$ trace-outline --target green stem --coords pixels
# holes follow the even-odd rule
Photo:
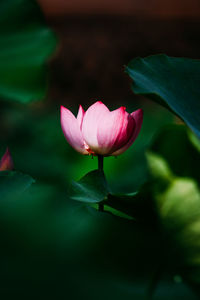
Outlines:
[[[98,170],[103,171],[103,161],[104,157],[102,155],[98,155]]]
[[[104,157],[102,155],[98,155],[98,170],[103,172],[103,161]],[[99,211],[102,211],[100,212],[104,211],[104,204],[103,203],[99,203],[99,208],[98,206]]]

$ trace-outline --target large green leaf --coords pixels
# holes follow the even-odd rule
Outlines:
[[[56,44],[56,40],[54,35],[48,28],[45,23],[40,9],[35,1],[31,0],[0,0],[0,42],[1,46],[0,51],[0,97],[6,99],[17,100],[24,103],[43,98],[45,96],[47,85],[47,74],[46,63],[49,57],[55,48]]]
[[[189,127],[200,137],[200,83],[200,60],[196,60],[187,58],[181,58],[169,57],[165,55],[156,55],[143,58],[137,58],[131,61],[126,68],[126,71],[133,80],[133,86],[132,84],[133,91],[137,94],[142,94],[147,95],[154,100],[168,107],[184,120]]]

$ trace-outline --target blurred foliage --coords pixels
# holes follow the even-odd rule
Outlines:
[[[101,200],[105,205],[105,210],[124,219],[131,219],[133,223],[145,228],[148,226],[158,232],[157,241],[163,247],[162,252],[156,247],[158,268],[156,278],[153,278],[153,285],[162,278],[163,273],[174,274],[176,279],[176,272],[182,283],[184,280],[192,285],[197,291],[200,279],[199,258],[200,249],[199,248],[200,197],[199,182],[199,176],[198,172],[200,165],[198,149],[191,139],[191,134],[184,125],[171,124],[164,127],[157,133],[153,141],[147,146],[148,151],[146,155],[148,167],[150,174],[146,183],[141,185],[138,191],[131,194],[107,194]],[[95,189],[95,179],[91,177],[90,185]],[[173,295],[174,299],[178,296]],[[132,183],[135,178],[132,177]],[[150,288],[150,291],[156,287]]]
[[[22,174],[18,172],[14,172],[2,171],[0,173],[0,198],[5,200],[6,201],[11,198],[16,197],[17,194],[22,192],[28,188],[34,181],[30,176]]]
[[[107,198],[109,191],[105,177],[104,172],[99,170],[95,170],[88,173],[82,178],[77,182],[73,181],[71,185],[71,193],[70,197],[75,200],[88,203],[97,203],[101,202],[106,198]]]
[[[183,145],[188,145],[192,148],[182,147],[186,156],[192,150],[197,153],[184,125],[169,125],[173,120],[169,112],[154,105],[150,106],[144,106],[145,115],[143,128],[136,142],[127,152],[116,159],[112,157],[105,158],[105,174],[110,187],[104,214],[86,204],[70,200],[68,190],[71,181],[81,178],[84,174],[97,168],[97,158],[86,157],[77,153],[67,144],[60,127],[59,114],[59,107],[55,105],[47,109],[46,105],[25,106],[19,105],[12,105],[2,101],[0,114],[2,128],[0,135],[2,156],[8,144],[14,161],[15,168],[21,172],[31,175],[36,181],[25,192],[21,190],[22,196],[16,195],[11,197],[9,201],[1,199],[1,210],[0,214],[1,230],[4,245],[1,257],[4,262],[1,275],[2,281],[2,287],[11,282],[15,291],[21,292],[18,288],[21,282],[26,283],[28,291],[34,283],[34,290],[40,289],[41,281],[46,285],[53,281],[55,290],[59,289],[61,294],[65,293],[73,299],[79,299],[81,294],[90,299],[108,297],[115,299],[144,299],[161,264],[163,269],[159,277],[161,281],[156,289],[155,299],[168,299],[169,295],[173,300],[179,297],[196,299],[195,294],[185,285],[184,278],[193,282],[194,274],[191,270],[190,276],[186,276],[188,271],[185,258],[180,259],[179,250],[174,254],[171,240],[168,235],[168,227],[163,226],[164,219],[155,202],[156,196],[153,191],[157,185],[163,188],[155,193],[162,198],[172,180],[179,176],[193,176],[195,181],[197,174],[188,167],[187,174],[181,164],[177,163],[176,170],[170,160],[176,152],[172,152],[170,147],[166,150],[164,145],[159,147],[170,135],[169,131],[178,131]],[[159,155],[161,162],[153,162],[153,166],[162,165],[156,168],[157,179],[155,183],[150,182],[152,177],[149,172],[147,150],[155,157]],[[180,276],[182,282],[176,282],[173,276]],[[162,184],[166,177],[171,179],[166,184]],[[178,142],[172,135],[172,140],[170,144]],[[128,104],[128,110],[132,111],[135,108]],[[15,248],[15,255],[10,251],[10,247]],[[15,181],[15,176],[11,175],[7,177]],[[87,194],[91,197],[92,193],[88,189]],[[7,174],[16,174],[3,172],[3,177]],[[28,177],[24,174],[25,184]],[[166,288],[174,291],[167,293]],[[15,280],[17,273],[20,280]],[[67,280],[68,291],[65,292]],[[172,240],[177,239],[175,233]],[[10,181],[8,189],[12,186]]]
[[[170,57],[162,54],[160,55],[155,55],[144,58],[137,58],[131,61],[126,68],[126,71],[133,80],[132,88],[135,93],[146,95],[164,106],[168,107],[184,120],[189,127],[200,137],[200,121],[199,117],[200,111],[200,92],[199,88],[200,82],[200,60],[196,60],[187,58],[180,58]]]
[[[152,184],[153,195],[155,199],[159,215],[160,221],[167,234],[168,238],[171,242],[173,254],[177,257],[177,261],[183,277],[194,283],[200,283],[200,255],[199,257],[200,249],[199,239],[200,231],[200,194],[199,183],[193,179],[188,177],[177,177],[175,176],[165,181],[165,187],[161,189],[161,185],[159,184],[157,175],[160,173],[165,174],[169,168],[166,161],[162,160],[162,172],[160,172],[159,161],[160,163],[161,159],[157,154],[149,156],[151,172],[155,181]],[[163,176],[159,177],[163,179]]]
[[[78,179],[88,172],[97,168],[97,158],[86,157],[77,153],[66,143],[60,127],[59,116],[59,109],[56,105],[49,109],[45,106],[31,106],[13,105],[1,102],[1,113],[2,129],[0,133],[1,146],[0,147],[2,156],[8,144],[14,161],[15,169],[32,176],[36,181],[25,191],[21,190],[15,174],[20,175],[18,180],[23,179],[23,174],[2,172],[2,178],[14,181],[8,183],[7,189],[12,191],[11,186],[20,188],[21,197],[16,191],[9,200],[1,196],[0,212],[1,232],[4,246],[1,250],[0,256],[3,265],[1,276],[1,291],[7,290],[11,284],[14,291],[20,293],[22,281],[28,291],[34,284],[34,290],[40,289],[41,281],[45,287],[53,280],[55,290],[59,289],[60,293],[70,295],[71,299],[79,299],[82,294],[89,299],[100,298],[109,296],[115,299],[127,298],[144,299],[153,274],[159,263],[158,257],[165,255],[165,248],[159,230],[156,226],[156,215],[151,201],[137,193],[124,196],[124,191],[135,192],[137,187],[141,187],[149,178],[145,154],[145,150],[149,148],[158,127],[168,123],[173,119],[168,112],[155,106],[145,110],[146,119],[140,136],[135,144],[123,155],[116,159],[111,157],[105,159],[105,170],[112,194],[108,200],[109,207],[106,212],[102,213],[84,204],[70,200],[67,194],[71,180]],[[165,282],[176,289],[176,284],[170,276]],[[159,299],[164,299],[164,288],[159,294]],[[24,174],[24,186],[30,177]],[[145,166],[138,173],[140,163]],[[123,205],[126,200],[127,205],[125,210]],[[128,201],[133,210],[128,209]],[[127,219],[126,216],[131,216],[131,220]],[[15,255],[10,249],[14,249]],[[120,192],[121,196],[115,194]],[[68,282],[66,291],[66,281]]]
[[[190,138],[190,131],[183,125],[177,125],[173,124],[173,125],[168,126],[160,132],[158,134],[157,138],[153,144],[151,149],[156,153],[159,153],[168,163],[170,167],[174,174],[178,176],[191,177],[196,179],[200,184],[200,176],[199,172],[200,162],[199,152],[197,148],[192,142]]]
[[[1,280],[1,296],[23,296],[31,291],[31,297],[35,297],[38,292],[45,297],[51,298],[64,296],[74,300],[84,296],[90,299],[100,299],[107,297],[114,299],[146,299],[146,293],[152,277],[161,260],[167,258],[166,244],[155,226],[142,224],[115,217],[106,212],[102,213],[75,201],[70,201],[63,192],[54,185],[49,186],[35,183],[29,188],[8,199],[1,197],[0,210],[1,233],[3,245],[0,252],[0,258],[2,267],[0,272]],[[166,299],[170,295],[177,297],[196,299],[194,294],[183,283],[177,282],[171,277],[166,277],[159,288],[155,299]],[[11,172],[2,172],[1,178],[7,178],[9,174],[13,184],[16,179]],[[169,290],[166,291],[166,285]]]
[[[25,103],[44,97],[46,89],[46,74],[45,63],[55,47],[55,37],[45,24],[41,13],[36,3],[31,0],[3,0],[0,4],[0,40],[2,44],[0,52],[0,95],[2,99],[0,105],[1,130],[0,135],[0,157],[8,145],[14,162],[15,171],[0,171],[0,235],[1,239],[0,258],[0,295],[2,299],[24,298],[44,298],[63,299],[123,299],[199,299],[200,270],[199,243],[200,228],[199,153],[199,140],[183,125],[173,124],[177,120],[165,109],[152,104],[143,104],[144,122],[138,138],[125,154],[116,159],[112,157],[105,158],[105,167],[106,181],[103,173],[97,170],[97,158],[82,156],[74,151],[66,142],[60,127],[58,104],[37,103],[27,106],[7,99]],[[148,93],[156,93],[160,101],[180,115],[198,134],[199,126],[196,84],[198,76],[194,80],[188,80],[188,70],[191,65],[194,76],[199,61],[177,59],[164,56],[155,56],[144,60],[136,59],[129,66],[132,77],[134,72],[135,85],[141,81],[144,85],[135,92]],[[151,66],[152,60],[161,72],[142,69]],[[130,112],[136,109],[133,103],[124,101]],[[104,202],[104,212],[98,210],[98,204]],[[190,100],[189,110],[185,99]],[[177,66],[172,71],[172,61]],[[135,63],[139,70],[135,73]],[[178,77],[169,76],[171,72]]]
[[[34,100],[38,100],[45,97],[47,86],[47,72],[46,63],[56,46],[56,39],[54,35],[46,25],[42,14],[39,7],[35,1],[31,0],[0,0],[0,42],[1,46],[0,51],[0,97],[5,99],[14,100],[26,103]]]
[[[200,139],[198,139],[198,137],[196,135],[189,131],[188,133],[189,135],[190,140],[195,148],[199,151],[197,152],[200,152]]]
[[[157,147],[159,141],[170,130],[185,132],[182,137],[185,141],[184,145],[188,143],[193,151],[197,151],[190,139],[183,125],[166,125],[173,121],[169,112],[154,105],[143,107],[145,114],[144,126],[136,142],[125,154],[115,158],[105,158],[105,172],[110,188],[110,193],[107,198],[106,211],[100,212],[84,203],[71,200],[68,195],[68,188],[72,180],[79,179],[86,173],[97,168],[97,158],[86,157],[77,153],[67,144],[60,127],[59,116],[59,109],[56,105],[49,109],[44,105],[29,106],[13,105],[1,102],[1,112],[2,128],[0,135],[2,156],[8,144],[12,155],[16,169],[33,177],[37,182],[32,184],[32,178],[13,172],[3,172],[0,178],[4,178],[2,182],[8,183],[8,190],[12,191],[11,187],[19,187],[20,195],[16,192],[8,199],[1,197],[0,206],[0,212],[1,232],[3,247],[0,252],[0,257],[2,265],[1,274],[1,293],[8,292],[11,284],[14,292],[20,295],[26,284],[25,290],[41,291],[41,282],[46,289],[50,282],[54,283],[52,289],[48,289],[46,293],[50,298],[57,291],[61,295],[67,295],[72,299],[78,299],[83,296],[89,299],[100,299],[107,297],[114,299],[145,299],[147,293],[151,288],[154,277],[161,265],[162,270],[155,294],[155,299],[177,299],[181,297],[185,299],[196,299],[195,295],[185,282],[196,282],[196,275],[192,271],[187,276],[189,265],[186,260],[187,257],[182,254],[180,259],[179,253],[184,245],[184,239],[178,244],[176,254],[172,246],[178,235],[174,228],[173,243],[168,235],[168,227],[163,225],[168,222],[172,225],[177,226],[175,222],[163,215],[154,200],[159,195],[159,199],[169,197],[164,196],[172,180],[183,173],[182,164],[179,171],[177,163],[177,175],[171,168],[169,156],[173,156],[171,149],[163,153],[162,148]],[[149,172],[147,150],[159,156],[164,163],[164,167],[156,167],[157,178],[170,177],[170,182],[164,185],[160,184],[163,188],[154,194],[154,189],[159,182],[148,184],[151,179]],[[30,178],[31,186],[24,191],[20,186],[19,181],[24,178],[24,186]],[[195,180],[196,173],[188,169],[187,174],[192,174]],[[87,195],[93,195],[88,190]],[[177,275],[180,280],[176,282]],[[159,127],[161,132],[157,133]]]
[[[145,234],[145,229],[133,225],[128,221],[119,219],[109,214],[97,212],[93,209],[74,201],[70,201],[62,191],[54,186],[39,185],[36,183],[23,192],[19,184],[20,196],[19,192],[9,198],[1,197],[0,208],[1,235],[4,247],[0,250],[1,270],[1,295],[5,290],[7,296],[14,291],[16,295],[29,290],[34,283],[34,289],[33,293],[40,289],[40,281],[44,287],[53,280],[54,292],[58,291],[71,299],[78,299],[84,295],[89,299],[100,298],[108,296],[118,299],[124,296],[130,300],[134,294],[139,299],[144,299],[144,286],[148,280],[148,276],[144,281],[138,260],[144,240],[140,240],[140,234]],[[16,177],[12,176],[13,172],[2,172],[1,179],[10,177],[13,185],[15,185]],[[144,260],[150,271],[153,266],[145,254]],[[155,259],[154,248],[156,244],[152,244],[149,256]],[[138,269],[137,276],[132,274],[132,268]],[[46,295],[51,296],[51,288],[47,288]],[[156,233],[149,229],[151,238],[153,233],[156,242]],[[134,246],[137,238],[139,248]],[[134,252],[135,259],[130,260]],[[134,277],[137,282],[134,288]],[[7,188],[9,188],[11,182],[9,182]],[[14,253],[10,248],[11,244]],[[26,176],[24,178],[26,185]]]

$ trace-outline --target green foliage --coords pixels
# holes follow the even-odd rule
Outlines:
[[[151,146],[151,149],[153,152],[158,154],[166,160],[170,168],[176,176],[186,177],[190,177],[195,178],[200,183],[200,175],[199,171],[200,165],[200,161],[198,148],[195,146],[190,137],[190,133],[184,125],[178,125],[172,124],[169,126],[167,126],[160,131]]]
[[[13,198],[18,196],[28,188],[35,181],[29,176],[18,172],[12,171],[4,171],[0,172],[0,197],[1,201],[6,201]]]
[[[103,172],[98,170],[94,170],[96,171],[92,171],[87,174],[77,182],[73,181],[71,187],[71,197],[72,199],[88,203],[98,203],[103,201],[107,198],[109,191],[106,180],[105,181],[105,176]]]
[[[178,177],[174,176],[167,162],[157,154],[147,155],[150,168],[154,181],[152,184],[153,197],[155,201],[160,222],[168,240],[171,245],[168,250],[171,254],[171,258],[174,257],[174,267],[179,268],[180,272],[184,278],[194,283],[200,283],[200,259],[199,255],[200,251],[200,246],[199,242],[200,234],[200,191],[198,183],[194,179],[186,177]],[[167,184],[161,187],[160,180],[167,179]],[[171,175],[166,177],[166,174]]]
[[[47,285],[53,280],[54,287],[58,288],[61,294],[66,295],[72,299],[79,299],[84,296],[91,300],[95,298],[126,299],[145,299],[151,281],[161,264],[162,272],[159,277],[155,294],[155,299],[178,299],[178,297],[196,299],[193,293],[184,282],[178,283],[173,280],[173,276],[177,274],[194,281],[196,276],[193,271],[186,277],[187,266],[184,259],[181,265],[177,263],[177,257],[182,250],[182,244],[177,244],[180,250],[172,254],[170,239],[165,237],[169,229],[164,226],[164,218],[154,201],[158,194],[161,199],[169,185],[153,193],[164,173],[164,177],[176,179],[178,175],[174,173],[159,149],[155,152],[157,141],[162,136],[162,132],[155,136],[156,130],[170,121],[169,114],[164,110],[158,108],[156,116],[154,116],[156,108],[152,106],[152,111],[145,109],[146,117],[142,131],[135,144],[123,155],[116,158],[105,158],[105,173],[111,188],[107,189],[104,179],[100,179],[97,171],[91,172],[97,165],[97,159],[78,155],[66,142],[60,128],[58,113],[58,108],[54,108],[54,112],[40,109],[34,110],[30,107],[4,107],[1,112],[2,125],[3,129],[0,133],[2,155],[8,143],[16,168],[36,179],[35,183],[18,195],[13,195],[11,201],[2,201],[0,215],[2,242],[5,246],[0,251],[0,259],[3,266],[0,273],[2,279],[1,284],[7,292],[11,284],[15,293],[22,281],[28,291],[33,280],[34,286],[39,289],[40,282]],[[97,197],[97,202],[105,196],[104,212],[100,212],[90,206],[96,203],[72,201],[67,194],[67,189],[70,181],[81,177],[88,171],[89,181],[84,179],[84,193],[78,192],[79,200],[82,196],[85,201],[92,201],[94,193]],[[144,160],[147,148],[153,153],[153,166],[159,166],[159,172],[155,172],[157,177],[156,182],[150,182],[147,166],[148,158]],[[102,182],[103,192],[98,190],[97,179]],[[9,251],[11,247],[15,249],[15,259]],[[191,147],[195,148],[186,135],[184,135]],[[157,155],[160,159],[158,164],[154,162]],[[173,233],[173,241],[178,236]],[[134,191],[128,194],[124,190]],[[157,220],[161,220],[162,228]],[[185,269],[177,269],[177,265]],[[174,221],[169,219],[172,226]],[[93,287],[90,291],[89,286]]]
[[[33,294],[40,290],[40,283],[43,282],[43,286],[49,285],[49,281],[53,280],[54,288],[59,290],[62,295],[66,295],[73,299],[80,299],[83,295],[89,299],[93,299],[99,296],[103,298],[107,296],[116,299],[137,297],[137,299],[144,299],[149,276],[156,260],[155,246],[158,234],[150,228],[146,229],[137,225],[133,227],[130,222],[124,219],[114,217],[109,213],[101,213],[81,203],[68,199],[65,192],[63,192],[54,185],[48,186],[35,183],[18,195],[13,195],[10,201],[1,201],[0,217],[2,242],[4,246],[0,250],[0,259],[2,267],[0,272],[1,280],[0,289],[2,295],[9,296],[12,292],[19,296],[21,284],[23,283],[23,292],[29,291],[30,285],[34,284]],[[152,237],[156,241],[151,244],[147,256],[144,241]],[[145,281],[141,270],[141,264],[146,266]],[[52,290],[46,289],[45,295],[52,296]],[[85,289],[88,285],[92,285],[93,290]],[[15,256],[10,249],[11,245],[15,252]],[[132,269],[137,270],[134,275]]]
[[[130,220],[143,220],[149,217],[150,213],[143,212],[142,209],[146,204],[146,209],[150,208],[146,198],[143,193],[143,189],[139,192],[135,192],[131,194],[116,194],[112,193],[110,188],[106,180],[103,171],[96,170],[88,173],[77,182],[73,181],[70,188],[70,198],[75,200],[89,204],[93,204],[91,206],[96,209],[100,209],[97,204],[101,203],[103,206],[103,211],[108,212],[116,216]]]
[[[200,82],[200,60],[196,60],[187,58],[181,58],[169,57],[165,55],[156,55],[143,58],[137,58],[131,61],[126,68],[126,71],[133,80],[132,89],[137,94],[144,94],[163,105],[168,107],[184,120],[189,127],[200,137],[200,120],[199,116],[200,112],[200,92],[199,88]]]
[[[156,180],[163,181],[167,183],[170,183],[173,179],[173,175],[168,165],[164,159],[163,158],[163,157],[151,152],[147,152],[147,155],[148,165],[151,172],[151,174]]]
[[[152,200],[150,192],[150,189],[148,184],[144,184],[146,185],[141,186],[140,190],[137,192],[130,194],[109,194],[108,197],[106,204],[108,207],[113,208],[119,212],[120,212],[124,215],[118,215],[124,218],[126,218],[134,220],[137,222],[146,223],[151,222],[153,226],[156,218],[153,209],[152,204]]]
[[[200,220],[200,193],[197,185],[195,181],[191,179],[187,178],[178,178],[173,180],[169,187],[163,193],[155,195],[157,200],[160,208],[161,216],[166,224],[169,228],[171,227],[175,228],[181,226],[187,225],[188,222],[195,221],[196,217]]]
[[[45,97],[47,86],[47,73],[46,64],[48,59],[56,47],[56,40],[54,35],[45,24],[44,18],[36,2],[31,0],[1,0],[0,5],[0,42],[1,46],[0,51],[0,97],[3,99],[15,100],[26,103],[43,98]]]
[[[68,146],[62,134],[59,119],[59,109],[55,104],[52,109],[37,107],[14,106],[10,103],[2,102],[0,114],[1,123],[0,140],[1,155],[8,144],[17,170],[21,171],[0,172],[0,232],[2,245],[0,249],[0,290],[1,296],[15,298],[20,290],[27,294],[35,289],[35,298],[41,295],[40,286],[48,287],[45,296],[53,297],[49,282],[53,284],[57,294],[53,298],[63,297],[73,299],[144,299],[155,291],[155,299],[196,299],[195,295],[185,283],[200,284],[200,271],[199,242],[200,234],[199,149],[199,140],[182,125],[162,126],[172,122],[171,114],[164,109],[153,106],[144,106],[144,122],[141,133],[132,147],[123,155],[116,159],[105,158],[105,172],[109,188],[103,172],[96,170],[97,159],[80,155]],[[0,97],[4,99],[17,100],[24,103],[43,98],[46,90],[46,62],[56,46],[55,37],[46,26],[42,15],[36,3],[31,0],[2,0],[0,4]],[[199,61],[184,59],[177,59],[161,55],[142,59],[136,59],[125,69],[134,80],[133,88],[136,93],[148,94],[175,112],[199,135],[200,130],[199,121],[199,93],[197,89],[199,82]],[[70,181],[80,179],[72,183],[70,197],[67,193]],[[104,212],[97,210],[99,203],[104,203]],[[132,112],[135,108],[132,104],[128,104]]]
[[[190,140],[195,148],[199,151],[197,152],[200,152],[200,141],[197,137],[196,135],[189,131],[188,133]]]

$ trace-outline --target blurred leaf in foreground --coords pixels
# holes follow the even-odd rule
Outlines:
[[[174,249],[178,254],[183,273],[184,277],[191,280],[191,281],[200,283],[200,214],[200,191],[195,181],[187,178],[176,179],[162,195],[157,195],[157,200],[160,205],[160,211],[162,222],[173,242]],[[197,276],[192,270],[192,268],[199,272]]]
[[[166,161],[157,154],[152,155],[154,156],[147,156],[150,164],[150,170],[155,181],[152,182],[153,186],[152,188],[157,206],[157,209],[161,224],[171,245],[171,251],[169,248],[169,253],[173,254],[171,257],[173,260],[174,268],[179,267],[179,270],[184,278],[188,279],[193,283],[200,283],[200,206],[200,191],[197,183],[193,178],[170,176],[164,186],[159,182],[162,178],[161,175],[158,179],[157,174],[166,174],[166,171],[170,169]],[[162,160],[163,167],[159,168]],[[152,157],[154,161],[154,165],[152,162]],[[161,169],[165,171],[161,173]],[[177,258],[173,259],[173,256]]]
[[[153,261],[149,258],[155,259],[155,250],[157,243],[157,233],[150,228],[141,228],[137,224],[134,228],[132,222],[116,217],[106,212],[101,213],[86,205],[66,198],[65,194],[54,186],[49,186],[38,184],[31,185],[26,176],[23,180],[19,173],[15,174],[1,172],[6,180],[2,183],[7,191],[7,178],[9,178],[9,187],[13,192],[2,196],[0,203],[0,229],[3,245],[0,250],[1,269],[0,274],[1,281],[0,286],[0,291],[8,295],[14,291],[18,294],[23,284],[23,292],[29,290],[34,283],[34,292],[39,291],[41,283],[43,287],[47,285],[53,281],[53,289],[47,289],[46,294],[50,294],[57,290],[72,299],[79,299],[83,296],[88,299],[101,298],[108,296],[112,299],[121,299],[123,295],[131,300],[134,295],[138,299],[144,298],[148,275],[151,271]],[[144,244],[144,238],[147,233],[147,239],[154,239],[147,253]],[[145,279],[141,270],[143,262],[145,267]],[[18,190],[18,195],[13,191]],[[136,272],[133,274],[133,267]]]
[[[32,286],[33,293],[42,293],[40,286],[47,288],[44,295],[50,295],[54,293],[74,299],[82,297],[93,300],[109,297],[111,299],[133,299],[142,300],[146,299],[146,293],[152,274],[158,266],[161,259],[165,259],[166,245],[160,237],[159,231],[150,223],[143,224],[115,217],[109,213],[97,211],[86,205],[66,198],[65,194],[54,186],[49,187],[35,184],[23,192],[20,197],[13,197],[13,201],[2,201],[0,213],[1,233],[5,233],[3,240],[4,247],[1,247],[0,252],[1,269],[0,274],[1,281],[0,288],[8,295],[13,292],[19,296],[21,289],[28,292]],[[193,293],[184,284],[178,285],[170,279],[163,280],[156,293],[156,299],[166,299],[170,295],[174,300],[181,296],[185,299],[190,296],[194,300]],[[172,292],[166,291],[166,286]],[[48,285],[53,282],[51,289]],[[13,257],[13,248],[16,252]]]
[[[0,197],[1,201],[5,201],[5,199],[12,199],[14,196],[14,198],[27,189],[35,181],[29,176],[18,172],[12,171],[4,171],[0,172]]]
[[[4,99],[17,100],[24,103],[44,98],[47,87],[47,73],[46,64],[49,57],[56,47],[56,39],[53,33],[48,28],[45,23],[44,18],[36,1],[28,0],[0,0],[0,42],[1,46],[0,51],[0,97]]]
[[[50,186],[38,184],[30,185],[32,181],[28,175],[24,177],[15,172],[1,172],[4,179],[1,184],[13,191],[2,198],[9,201],[0,201],[1,208],[0,213],[1,231],[4,246],[0,250],[1,270],[0,274],[1,282],[0,286],[7,294],[11,293],[10,285],[17,295],[23,283],[23,292],[29,290],[34,283],[34,292],[39,291],[40,285],[47,286],[53,281],[53,288],[45,292],[50,294],[56,290],[72,299],[79,299],[84,296],[88,299],[100,299],[109,296],[110,299],[145,299],[147,287],[150,279],[160,260],[164,258],[168,249],[160,236],[160,232],[150,223],[134,222],[114,216],[109,213],[96,211],[84,203],[78,203],[67,198],[66,193],[52,183]],[[174,300],[183,293],[179,286],[173,282],[169,282],[168,287],[172,288],[175,294]],[[166,299],[164,291],[161,286],[157,294],[157,299]],[[190,295],[190,290],[184,289],[186,296]],[[135,194],[127,196],[131,202]],[[13,257],[13,248],[16,252]]]

